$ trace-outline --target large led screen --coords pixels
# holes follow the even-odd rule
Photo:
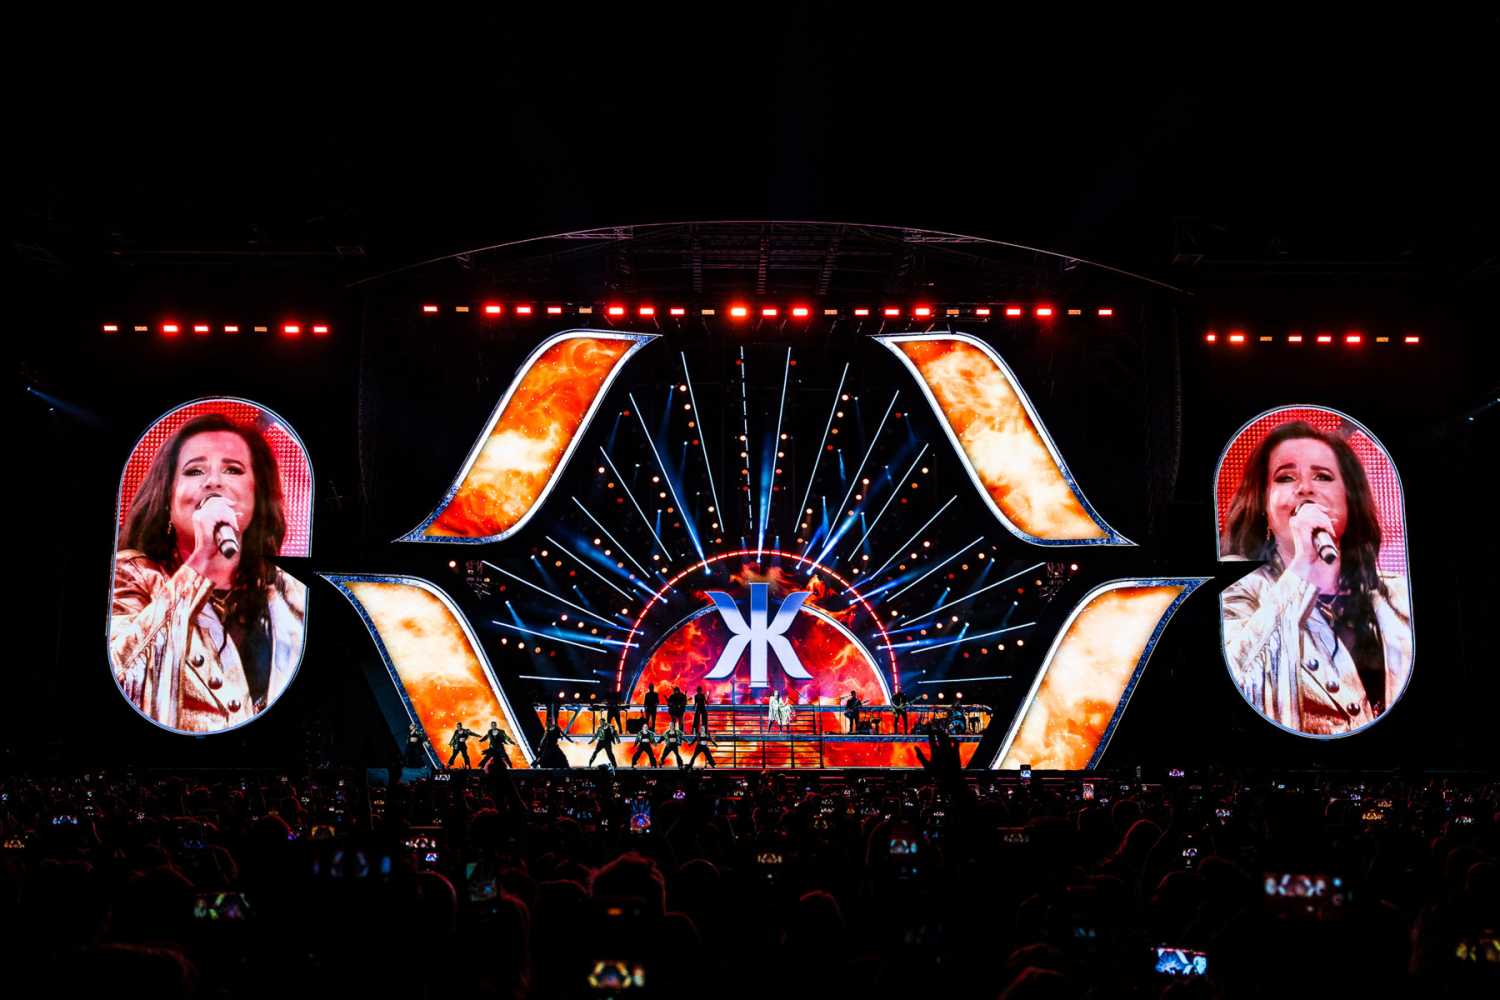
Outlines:
[[[1220,459],[1214,482],[1220,559],[1260,564],[1220,594],[1223,651],[1233,683],[1249,704],[1271,724],[1304,736],[1330,738],[1357,733],[1389,714],[1411,680],[1414,645],[1402,486],[1394,464],[1384,446],[1361,424],[1343,413],[1317,406],[1290,406],[1263,413],[1246,424],[1232,439]]]
[[[307,557],[310,548],[313,480],[309,456],[288,422],[258,403],[232,398],[211,398],[183,404],[156,420],[132,449],[120,482],[108,625],[108,658],[119,692],[138,713],[167,730],[194,735],[228,731],[255,720],[282,696],[301,665],[305,640],[307,586],[277,565],[280,557]]]

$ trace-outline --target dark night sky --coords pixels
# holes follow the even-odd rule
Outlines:
[[[10,91],[20,114],[19,240],[70,263],[107,249],[322,249],[362,244],[374,268],[520,236],[606,224],[700,218],[812,218],[917,225],[997,237],[1148,269],[1170,259],[1173,217],[1203,218],[1225,257],[1452,260],[1465,267],[1493,252],[1492,160],[1484,152],[1493,129],[1495,16],[1469,12],[1412,23],[1383,14],[1278,16],[1259,6],[1236,17],[1054,8],[1049,12],[914,9],[895,21],[850,4],[789,11],[746,6],[734,20],[707,20],[700,6],[650,22],[637,9],[526,14],[498,4],[491,13],[273,17],[120,15],[33,24]]]

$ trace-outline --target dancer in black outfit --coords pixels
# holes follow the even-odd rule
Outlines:
[[[680,748],[684,738],[684,733],[679,725],[675,724],[669,726],[664,735],[663,748],[656,765],[658,767],[664,766],[669,754],[675,757],[679,768],[683,767],[684,763],[680,753]]]
[[[654,729],[657,713],[661,698],[655,688],[649,688],[644,697],[643,701],[645,712],[645,726]]]
[[[648,726],[643,725],[636,736],[636,746],[630,762],[632,767],[638,766],[638,761],[643,752],[647,757],[651,767],[657,766],[657,760],[652,746],[662,739]]]
[[[707,701],[703,687],[699,685],[693,698],[694,710],[694,718],[692,727],[695,734],[708,734],[708,724]]]
[[[717,767],[709,747],[710,743],[717,746],[717,742],[706,730],[697,737],[694,751],[686,766],[689,770],[701,756],[705,758],[707,766],[711,768]]]
[[[449,745],[453,752],[452,753],[446,767],[451,768],[455,760],[462,754],[465,768],[471,769],[472,767],[467,748],[467,739],[481,735],[480,734],[466,729],[463,723],[459,722],[454,732],[450,738]]]
[[[687,702],[686,694],[679,688],[675,686],[668,699],[668,706],[670,725],[680,729],[684,729],[684,718]]]
[[[617,762],[613,752],[613,747],[619,739],[619,732],[607,721],[595,731],[591,741],[598,743],[586,766],[592,767],[596,758],[601,751],[605,753],[608,759],[610,771],[614,771],[617,767]]]
[[[909,697],[903,692],[898,691],[892,698],[893,714],[893,731],[902,732],[909,735],[910,731],[908,713]]]
[[[612,690],[608,696],[607,711],[607,720],[617,731],[624,732],[624,726],[621,720],[620,711],[621,707],[620,705],[618,692]]]
[[[543,768],[567,769],[569,765],[565,756],[560,748],[560,741],[574,742],[559,726],[554,719],[545,730],[539,746],[537,766]]]
[[[850,696],[846,703],[845,715],[848,721],[848,731],[851,735],[857,731],[860,711],[862,707],[862,703],[855,690],[851,690]]]
[[[424,763],[423,746],[425,735],[417,723],[411,722],[408,728],[404,761],[406,767],[419,767]]]
[[[481,758],[478,768],[486,772],[491,761],[497,761],[501,767],[510,767],[507,753],[502,749],[508,744],[513,746],[517,744],[503,731],[498,726],[497,721],[492,720],[491,726],[481,738],[481,742],[488,745]]]

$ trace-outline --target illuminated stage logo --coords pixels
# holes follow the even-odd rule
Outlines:
[[[708,591],[707,595],[713,602],[725,624],[733,634],[712,670],[704,679],[721,680],[731,676],[747,645],[750,649],[751,669],[750,688],[767,688],[767,647],[772,648],[786,675],[801,680],[811,680],[812,676],[805,670],[785,635],[811,591],[799,591],[789,594],[769,624],[769,583],[751,583],[750,588],[750,622],[748,626],[731,595],[722,591]]]

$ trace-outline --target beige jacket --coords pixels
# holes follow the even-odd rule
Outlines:
[[[1296,732],[1321,736],[1347,735],[1364,727],[1376,718],[1352,656],[1316,605],[1317,588],[1298,575],[1267,563],[1221,593],[1222,631],[1226,659],[1235,682],[1245,697],[1266,719]],[[1384,651],[1385,692],[1383,701],[1387,711],[1399,699],[1411,677],[1413,642],[1408,585],[1404,576],[1380,575],[1390,597],[1374,596],[1373,607]]]
[[[169,575],[140,551],[122,550],[116,554],[109,645],[113,674],[124,695],[146,716],[168,728],[195,733],[215,732],[241,724],[275,701],[288,685],[303,655],[306,585],[280,570],[267,596],[272,645],[271,675],[264,705],[253,705],[240,656],[209,600],[212,582],[185,564]]]

